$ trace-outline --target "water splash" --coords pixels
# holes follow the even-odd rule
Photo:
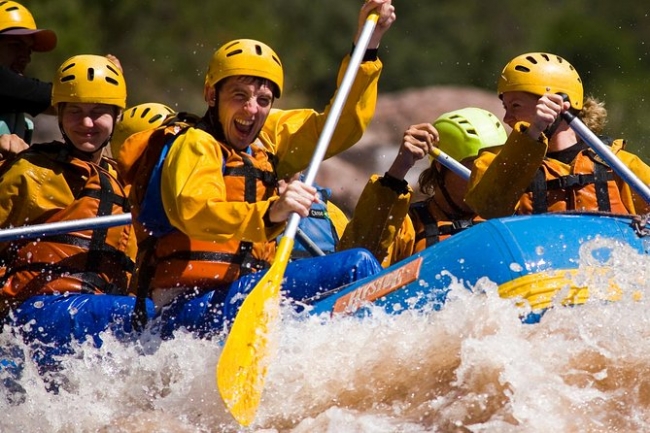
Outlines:
[[[520,317],[528,312],[513,300],[499,298],[495,284],[484,278],[470,292],[455,280],[443,310],[426,314],[410,311],[394,317],[375,310],[370,318],[301,316],[285,310],[278,356],[270,367],[266,388],[253,432],[448,432],[649,431],[650,422],[650,316],[649,258],[610,241],[598,240],[584,247],[578,278],[596,292],[607,290],[613,278],[621,290],[620,301],[610,302],[594,296],[586,304],[574,307],[554,307],[535,325],[521,324]],[[9,389],[0,389],[0,431],[133,433],[146,432],[236,432],[241,430],[225,410],[216,389],[214,375],[220,349],[219,342],[196,339],[180,331],[172,341],[144,338],[127,347],[107,335],[101,350],[88,343],[77,346],[76,355],[66,359],[60,377],[60,394],[46,391],[43,379],[28,362],[18,383],[25,390],[23,403],[9,403]],[[595,257],[615,269],[605,276],[589,272]],[[26,352],[6,331],[0,335],[2,347],[12,345]],[[605,248],[611,250],[607,256],[593,254]]]

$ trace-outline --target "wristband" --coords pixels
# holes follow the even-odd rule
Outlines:
[[[366,50],[362,59],[362,62],[366,62],[375,61],[378,59],[378,48],[374,48],[376,49],[368,49]],[[352,44],[352,49],[350,53],[352,56],[352,52],[353,54],[355,48],[355,44]]]
[[[404,195],[409,193],[408,184],[406,180],[402,179],[398,179],[392,176],[386,172],[383,177],[379,178],[379,181],[381,185],[390,189],[399,195]]]

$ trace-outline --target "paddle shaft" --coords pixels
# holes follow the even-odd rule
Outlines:
[[[348,95],[351,88],[377,22],[377,16],[374,12],[366,21],[351,57],[350,61],[338,90],[336,94],[317,144],[309,166],[305,174],[303,182],[309,186],[313,185],[316,175],[325,155]],[[300,215],[293,213],[290,217],[284,235],[286,237],[294,238],[300,219]]]
[[[131,223],[131,213],[120,214],[82,219],[40,224],[4,229],[0,230],[0,242],[9,241],[19,239],[29,239],[72,232],[82,230],[91,230],[123,225],[127,225]]]
[[[465,180],[469,180],[471,172],[471,170],[466,167],[456,160],[451,157],[447,154],[436,147],[434,147],[431,154],[435,160],[439,162],[454,173],[460,177]]]
[[[562,117],[581,139],[615,171],[628,185],[648,203],[650,203],[650,188],[639,179],[612,151],[609,147],[605,144],[575,115],[568,111],[563,111]]]

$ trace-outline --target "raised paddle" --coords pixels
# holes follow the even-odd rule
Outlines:
[[[243,302],[230,330],[216,368],[217,387],[227,408],[240,425],[247,426],[253,422],[260,402],[269,365],[275,354],[276,345],[271,338],[276,332],[280,315],[280,289],[285,270],[289,260],[300,218],[298,214],[293,213],[290,217],[284,235],[281,239],[272,265]],[[378,14],[374,12],[368,16],[328,115],[303,182],[308,185],[312,185],[319,167],[323,159],[344,105],[378,20]]]
[[[440,163],[457,175],[465,180],[469,180],[471,172],[471,170],[466,167],[456,160],[447,154],[434,146],[430,153],[434,160],[438,161]]]
[[[574,114],[568,111],[563,111],[561,116],[583,141],[615,171],[626,183],[648,203],[650,203],[650,188],[637,177],[614,153],[608,146],[601,141],[599,137],[595,134]]]

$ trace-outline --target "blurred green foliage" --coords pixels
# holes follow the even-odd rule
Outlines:
[[[203,113],[202,93],[204,73],[211,55],[223,42],[244,37],[262,40],[272,46],[284,61],[286,80],[285,96],[278,102],[278,107],[323,106],[333,93],[335,75],[342,55],[350,50],[357,23],[360,1],[336,0],[310,2],[302,0],[264,0],[241,2],[234,0],[136,0],[24,0],[24,4],[32,11],[39,26],[56,30],[60,43],[54,53],[34,54],[30,72],[33,76],[50,80],[58,65],[73,54],[116,54],[123,64],[129,89],[129,105],[152,101],[165,103],[177,109]],[[452,2],[428,0],[393,0],[399,18],[384,38],[380,54],[385,66],[380,83],[380,92],[388,92],[427,86],[453,84],[494,90],[500,70],[513,56],[530,51],[547,51],[563,56],[575,66],[583,78],[586,92],[605,101],[610,115],[608,134],[629,139],[628,148],[650,160],[648,109],[650,58],[650,4],[631,0],[574,0],[570,1],[548,0],[539,2],[462,0]]]

